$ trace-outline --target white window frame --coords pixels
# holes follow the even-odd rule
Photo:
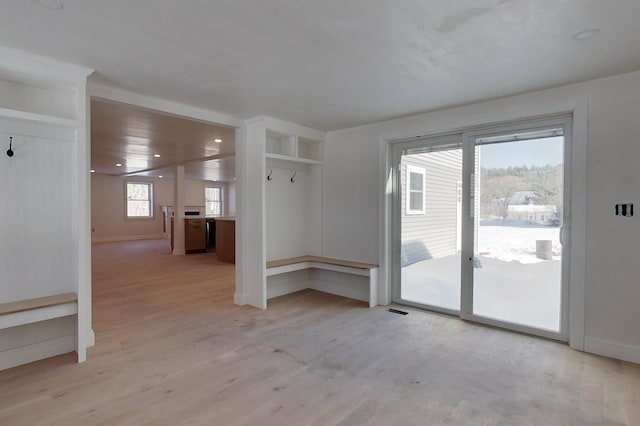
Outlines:
[[[424,215],[426,210],[426,169],[424,168],[412,165],[406,165],[406,181],[405,188],[406,186],[405,203],[405,215]],[[410,185],[410,179],[411,173],[414,173],[422,175],[422,191],[411,190]],[[411,196],[410,198],[411,193],[415,193],[418,192],[422,192],[422,209],[411,209]]]
[[[153,188],[153,182],[135,181],[125,181],[124,191],[125,207],[125,218],[133,220],[137,220],[154,219],[153,197],[154,199]],[[128,194],[128,186],[131,185],[147,185],[149,190],[148,192],[149,196],[149,200],[134,200],[137,201],[147,201],[149,205],[149,216],[130,216],[128,207],[129,203]]]
[[[223,188],[220,186],[209,186],[205,187],[205,216],[208,217],[220,217],[224,216],[224,212],[223,207],[224,209],[223,194]],[[207,214],[207,206],[206,208],[208,202],[214,202],[212,203],[218,202],[220,205],[220,214],[218,215],[211,215]],[[211,200],[211,201],[207,199],[207,189],[217,189],[219,192],[219,201]]]

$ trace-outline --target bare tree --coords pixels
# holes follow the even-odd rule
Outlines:
[[[508,214],[508,209],[511,199],[515,192],[525,190],[527,185],[525,180],[519,176],[509,175],[498,175],[485,178],[482,186],[481,201],[482,205],[496,216],[500,217],[504,222]]]

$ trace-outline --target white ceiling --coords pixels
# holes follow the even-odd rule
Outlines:
[[[125,104],[93,98],[91,102],[91,167],[97,173],[116,175],[134,174],[139,176],[164,177],[174,177],[174,166],[183,164],[187,178],[217,181],[233,181],[235,176],[235,129],[173,116]],[[217,138],[222,142],[214,142]]]
[[[244,118],[264,114],[323,130],[333,130],[409,114],[575,82],[640,69],[640,1],[636,0],[348,0],[230,0],[226,1],[168,0],[63,0],[64,8],[56,10],[38,6],[35,0],[3,0],[0,16],[0,43],[96,69],[98,81],[135,92],[211,109]],[[571,35],[592,27],[601,29],[599,36],[587,41],[575,41]]]

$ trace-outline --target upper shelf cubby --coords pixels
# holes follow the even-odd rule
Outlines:
[[[75,93],[67,88],[52,87],[20,81],[8,80],[5,75],[0,75],[0,116],[12,118],[63,126],[76,126],[76,106]]]
[[[287,135],[271,131],[267,131],[266,140],[266,157],[303,163],[312,164],[321,164],[323,159],[322,142],[305,138],[295,135]]]

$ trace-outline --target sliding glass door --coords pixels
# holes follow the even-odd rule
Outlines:
[[[399,221],[400,247],[399,255],[401,282],[398,297],[406,303],[429,307],[436,310],[459,311],[460,305],[461,239],[462,214],[461,209],[462,193],[461,188],[463,161],[461,143],[461,135],[454,135],[450,137],[434,138],[424,143],[412,144],[407,145],[398,150],[398,173],[400,189],[399,198]]]
[[[562,236],[569,217],[566,186],[568,182],[565,162],[570,119],[562,117],[439,137],[394,144],[394,232],[396,263],[394,270],[394,301],[459,316],[465,319],[562,340],[567,338],[567,301],[566,280],[567,262]]]

